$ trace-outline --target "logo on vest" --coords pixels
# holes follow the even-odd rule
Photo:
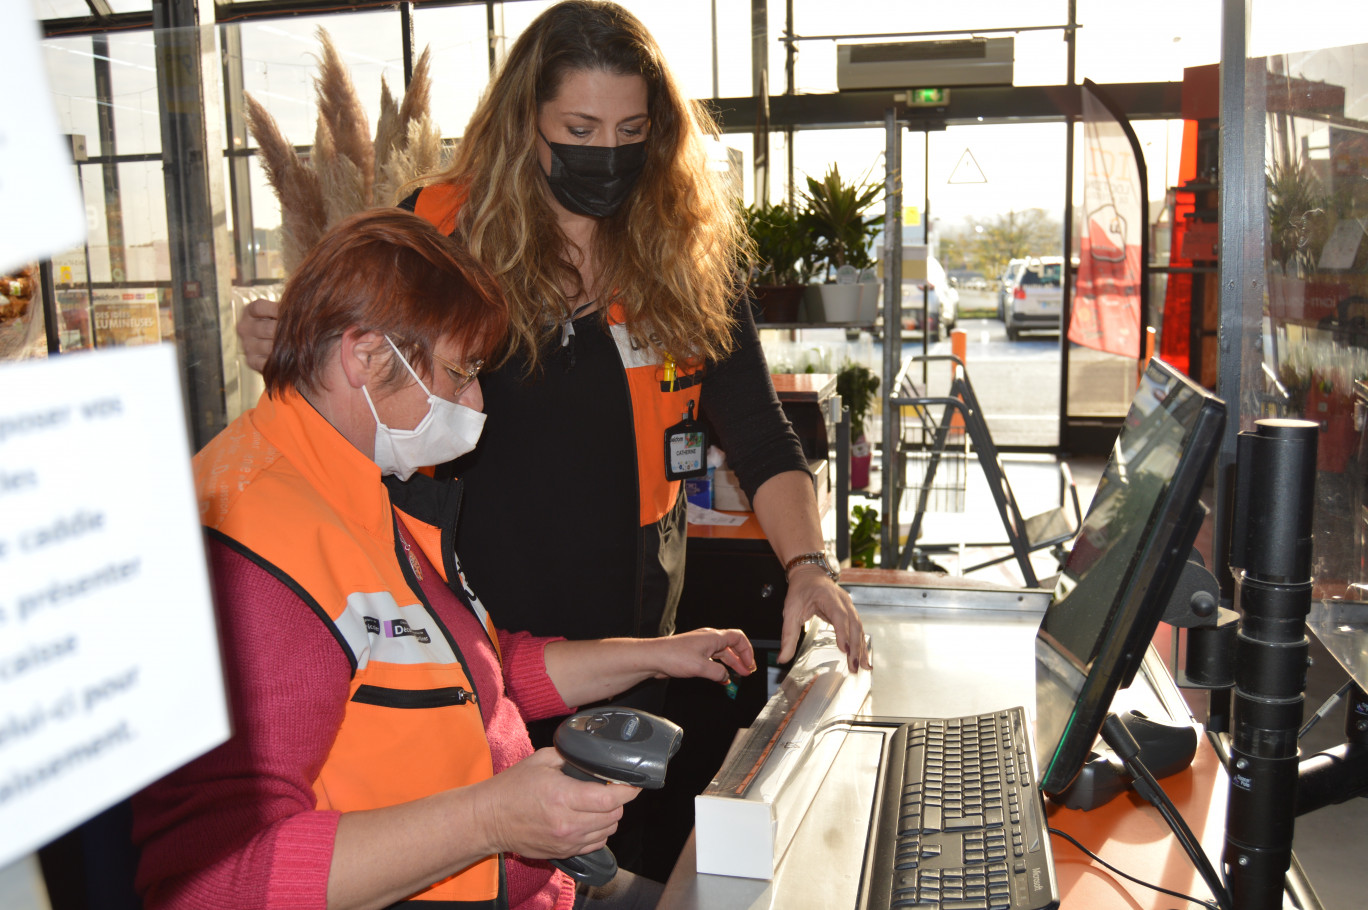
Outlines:
[[[364,622],[368,633],[376,635],[382,634],[387,638],[413,637],[423,644],[431,643],[431,638],[425,629],[413,629],[406,620],[398,619],[381,621],[374,617],[366,616]]]

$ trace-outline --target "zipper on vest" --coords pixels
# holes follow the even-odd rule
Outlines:
[[[458,686],[415,690],[390,688],[364,684],[359,687],[350,700],[362,704],[405,709],[421,709],[447,707],[469,703],[478,704],[477,694]]]
[[[432,605],[417,578],[408,565],[406,559],[398,558],[403,551],[400,545],[403,543],[399,517],[392,507],[391,512],[392,527],[395,538],[395,555],[401,571],[409,585],[411,591],[419,600],[435,627],[440,631],[450,647],[467,679],[474,686],[474,677],[459,645]],[[464,598],[453,589],[448,582],[447,586],[464,606]],[[475,692],[466,693],[471,701],[479,702]]]

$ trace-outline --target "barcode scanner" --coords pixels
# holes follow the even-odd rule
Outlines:
[[[553,743],[564,759],[563,772],[580,780],[624,784],[645,789],[663,788],[668,761],[678,752],[682,739],[682,728],[668,720],[640,710],[611,706],[577,713],[561,723],[554,734]],[[607,846],[589,853],[569,858],[552,860],[552,864],[578,881],[593,886],[605,885],[617,874],[617,862]]]

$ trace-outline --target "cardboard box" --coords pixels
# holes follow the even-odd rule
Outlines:
[[[707,476],[701,477],[684,479],[684,484],[686,500],[700,507],[710,509],[714,508],[713,503],[713,480],[715,469],[709,466]]]

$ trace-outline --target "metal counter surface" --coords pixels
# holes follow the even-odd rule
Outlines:
[[[873,676],[864,714],[883,716],[955,716],[1021,704],[1034,711],[1034,635],[1049,599],[1049,591],[850,585],[850,591],[872,641]],[[825,779],[803,783],[815,787],[816,794],[770,882],[696,873],[694,836],[687,842],[658,906],[663,910],[765,910],[826,910],[855,906],[885,733],[877,728],[833,727],[820,745],[836,752],[832,763],[814,763]]]

